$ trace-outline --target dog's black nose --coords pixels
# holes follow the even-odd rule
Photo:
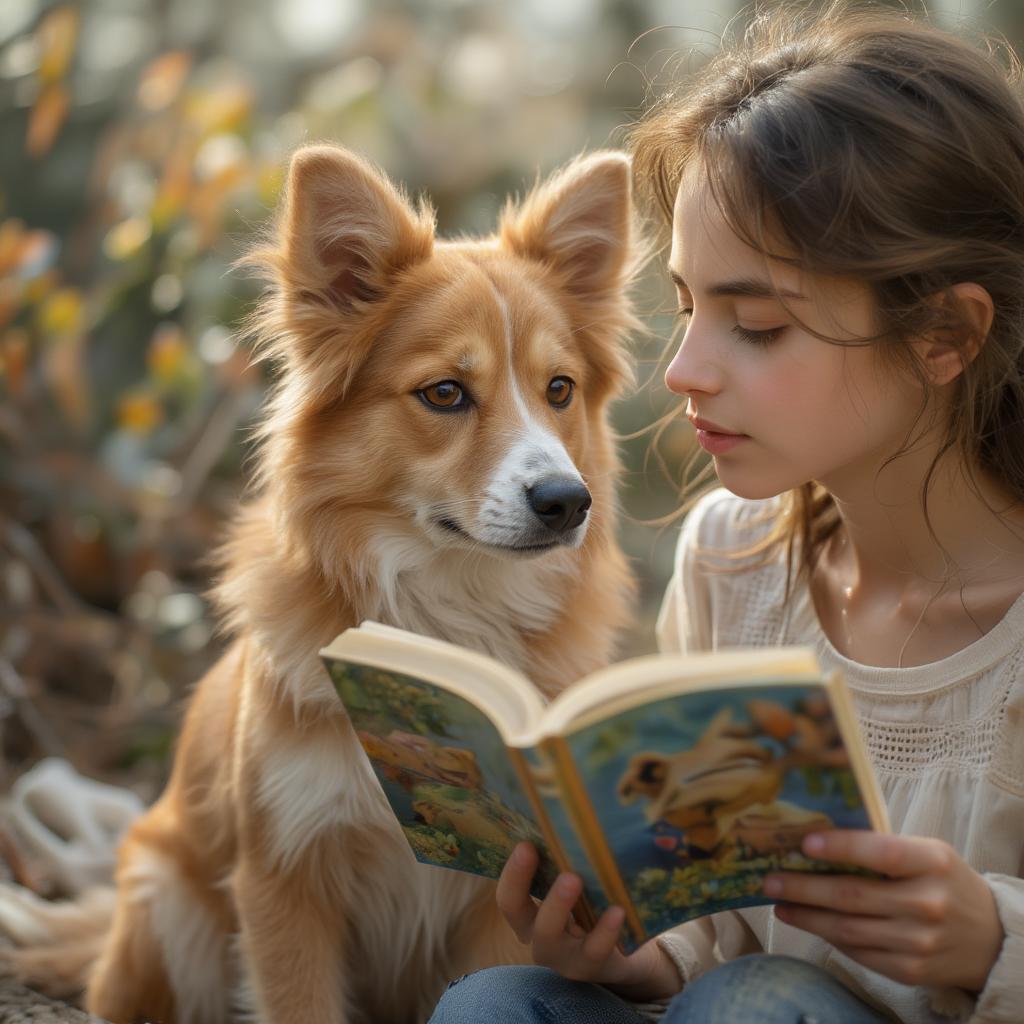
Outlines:
[[[527,489],[527,496],[531,506],[538,517],[548,528],[557,533],[566,532],[582,524],[592,503],[591,495],[585,486],[579,479],[563,476],[544,479]]]

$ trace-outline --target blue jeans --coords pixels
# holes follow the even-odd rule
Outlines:
[[[892,1019],[867,1005],[824,969],[790,957],[758,954],[726,962],[687,985],[671,1002],[661,1024],[881,1024]],[[496,967],[465,976],[449,985],[428,1024],[646,1024],[647,1020],[634,1006],[598,985],[571,981],[546,968],[531,966]]]

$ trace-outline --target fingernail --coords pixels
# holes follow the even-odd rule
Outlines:
[[[782,895],[783,889],[783,884],[781,880],[777,878],[766,878],[763,884],[763,889],[765,894],[770,897],[777,897]]]
[[[805,853],[812,856],[817,856],[824,852],[825,848],[825,842],[824,837],[819,834],[811,834],[804,839],[803,846]]]
[[[613,906],[607,911],[606,918],[606,923],[610,930],[617,931],[623,924],[625,917],[625,912],[623,908],[618,906]]]
[[[557,892],[562,895],[568,895],[575,890],[575,881],[572,875],[566,874],[562,874],[557,879],[554,886]]]

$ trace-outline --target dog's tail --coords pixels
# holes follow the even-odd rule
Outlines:
[[[0,950],[0,975],[11,977],[54,998],[74,1001],[85,989],[90,974],[97,961],[112,923],[117,892],[113,886],[88,889],[74,900],[59,902],[45,900],[26,888],[9,883],[0,885],[0,936],[7,942]]]

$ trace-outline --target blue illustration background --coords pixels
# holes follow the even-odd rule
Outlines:
[[[824,687],[804,683],[749,687],[683,694],[631,710],[575,733],[567,739],[585,787],[647,934],[654,935],[685,920],[720,910],[771,902],[760,891],[764,874],[774,869],[827,870],[826,865],[810,861],[797,851],[728,860],[724,864],[687,855],[684,831],[665,823],[647,821],[644,800],[624,805],[615,791],[633,755],[646,751],[670,755],[691,748],[721,709],[731,707],[735,724],[752,726],[746,707],[748,701],[771,702],[796,715],[809,704],[819,709],[820,721],[831,724]],[[849,769],[801,767],[785,771],[779,799],[828,815],[836,828],[869,828],[863,804]],[[783,756],[787,744],[761,733],[755,739],[777,756]]]

